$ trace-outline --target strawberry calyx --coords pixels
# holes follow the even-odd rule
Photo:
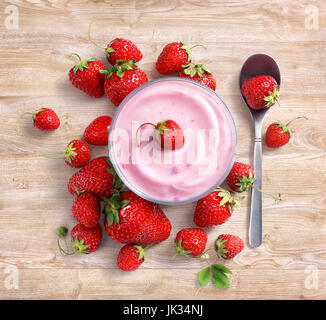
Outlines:
[[[137,250],[137,252],[139,255],[138,259],[141,260],[144,258],[145,258],[145,248],[142,248],[144,247],[138,245],[134,245],[134,246]]]
[[[72,158],[76,156],[77,156],[76,149],[75,147],[74,149],[74,144],[73,142],[71,143],[65,148],[64,153],[64,157],[71,165],[72,161]]]
[[[180,41],[181,47],[182,50],[183,48],[186,52],[187,56],[187,62],[190,62],[191,58],[191,48],[190,48],[182,43]]]
[[[84,243],[85,241],[86,240],[82,239],[79,241],[77,237],[75,237],[72,242],[73,249],[74,253],[81,254],[87,254],[90,252],[87,249],[91,246],[89,245],[85,245]]]
[[[278,102],[279,94],[278,86],[276,85],[275,84],[273,91],[274,92],[269,91],[269,95],[264,98],[264,102],[265,101],[267,102],[265,106],[267,108],[271,107],[272,106],[277,102]]]
[[[109,57],[110,53],[115,52],[115,51],[111,46],[111,45],[114,41],[113,39],[108,45],[106,49],[105,50],[105,56],[108,57]]]
[[[288,123],[284,124],[278,120],[278,121],[274,123],[277,124],[281,129],[282,127],[282,132],[284,133],[288,132],[290,135],[295,132],[294,130],[290,130],[289,127],[290,124],[294,121],[298,119],[302,119],[303,118],[307,120],[308,120],[308,117],[304,116],[300,116],[302,117],[297,117],[289,121]]]
[[[186,45],[185,45],[181,42],[180,41],[181,47],[182,50],[183,48],[186,52],[187,56],[187,62],[190,62],[191,60],[191,50],[196,47],[199,46],[201,46],[205,48],[205,49],[207,48],[203,45],[199,44],[194,46],[190,48]]]
[[[182,240],[181,238],[178,242],[176,239],[175,244],[175,246],[177,250],[176,256],[178,254],[180,254],[186,257],[191,257],[191,255],[192,251],[190,250],[185,250],[182,245]]]
[[[121,193],[125,191],[126,189],[126,187],[120,178],[115,171],[111,161],[110,160],[108,156],[106,160],[107,164],[111,167],[108,170],[109,173],[112,174],[113,178],[113,180],[112,182],[116,190],[120,192]]]
[[[105,204],[104,211],[103,211],[106,216],[107,221],[110,226],[115,222],[119,224],[120,221],[119,216],[119,211],[122,207],[123,208],[129,204],[131,202],[128,200],[121,200],[120,197],[120,192],[115,189],[111,191],[112,196],[110,197],[112,198],[104,198]]]
[[[184,70],[182,71],[187,75],[188,75],[192,78],[197,74],[201,77],[202,77],[206,74],[205,73],[211,74],[210,70],[205,66],[201,64],[197,64],[189,63],[185,65],[183,65]]]
[[[84,68],[88,69],[90,68],[88,64],[88,63],[96,60],[95,58],[91,58],[84,60],[82,60],[80,56],[76,53],[73,53],[69,56],[73,56],[73,55],[77,56],[79,60],[79,64],[75,65],[73,69],[74,75],[79,69],[82,73],[84,70]]]
[[[236,191],[241,192],[248,190],[253,184],[255,180],[255,178],[251,171],[250,170],[248,177],[246,175],[242,175],[244,176],[238,178],[238,180],[239,182],[234,185],[239,186],[238,190]]]
[[[228,251],[229,250],[225,249],[225,244],[226,240],[221,238],[220,238],[216,240],[215,245],[215,250],[219,258],[225,258]]]
[[[117,74],[121,79],[123,77],[126,70],[133,70],[137,69],[137,66],[135,65],[136,61],[135,59],[132,59],[128,61],[120,59],[116,61],[117,63],[110,68],[109,68],[105,70],[100,70],[100,74],[101,73],[105,74],[107,79],[109,79],[113,74]]]
[[[217,188],[216,191],[218,192],[218,196],[222,198],[222,199],[219,204],[219,206],[223,206],[224,204],[229,203],[230,209],[232,211],[235,205],[241,208],[240,201],[244,199],[244,197],[238,197],[236,198],[232,195],[235,193],[226,190],[222,188]]]

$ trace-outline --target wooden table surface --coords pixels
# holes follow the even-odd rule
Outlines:
[[[198,0],[144,1],[119,0],[97,1],[11,0],[0,3],[0,112],[1,116],[0,147],[1,170],[0,183],[0,299],[20,298],[72,299],[326,299],[326,171],[326,76],[326,5],[324,0],[234,1],[202,1]],[[263,130],[274,120],[286,121],[298,116],[308,115],[310,121],[298,120],[293,126],[296,132],[288,145],[276,150],[263,149],[263,185],[266,192],[282,194],[283,201],[277,204],[269,198],[263,198],[263,244],[255,250],[248,247],[248,225],[249,205],[247,193],[243,211],[237,209],[227,223],[208,230],[210,245],[219,233],[231,233],[242,237],[246,243],[244,251],[232,261],[225,263],[232,271],[230,288],[224,292],[210,285],[200,288],[196,281],[197,272],[205,265],[198,260],[179,257],[172,261],[174,236],[179,229],[194,226],[192,221],[194,204],[163,208],[174,226],[170,238],[163,243],[150,249],[145,262],[138,271],[131,273],[120,272],[116,266],[116,257],[121,245],[104,235],[103,245],[97,253],[83,256],[62,257],[57,250],[55,228],[61,225],[73,226],[75,222],[71,213],[72,197],[66,190],[67,180],[75,171],[64,164],[62,159],[46,159],[40,155],[61,152],[69,140],[82,136],[85,126],[96,117],[104,114],[113,115],[115,108],[106,97],[93,99],[73,87],[68,81],[67,72],[77,61],[69,54],[76,51],[83,57],[99,57],[106,63],[101,49],[94,46],[86,39],[89,21],[94,21],[93,36],[98,43],[105,45],[116,36],[131,39],[142,49],[144,57],[139,64],[152,80],[159,77],[154,64],[163,46],[170,41],[181,41],[189,45],[204,44],[208,49],[199,48],[193,49],[193,60],[208,65],[217,80],[217,91],[230,107],[236,123],[239,138],[237,160],[252,163],[253,127],[249,113],[242,101],[238,89],[238,76],[242,63],[251,54],[263,52],[273,56],[278,63],[282,74],[280,105],[271,109],[264,123]],[[22,122],[23,137],[17,136],[16,125],[18,115],[47,105],[57,112],[61,119],[60,129],[52,133],[43,133],[32,127],[30,118],[25,117]],[[103,147],[92,147],[93,156],[106,155],[108,151]],[[16,12],[18,20],[17,26],[9,17]]]

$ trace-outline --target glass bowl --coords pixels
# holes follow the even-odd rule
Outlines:
[[[114,115],[110,126],[108,146],[110,159],[117,174],[125,185],[129,189],[141,197],[155,203],[167,205],[180,205],[196,201],[210,193],[220,185],[225,179],[232,168],[237,150],[237,134],[234,120],[229,109],[223,100],[212,90],[206,86],[194,80],[177,77],[166,77],[147,82],[133,91],[125,98],[117,109]],[[126,125],[130,123],[130,128],[128,146],[122,151],[133,153],[135,135],[134,134],[135,130],[131,128],[131,122],[139,120],[133,118],[134,113],[140,117],[146,113],[151,113],[151,107],[153,110],[153,117],[155,118],[156,99],[155,92],[166,103],[174,101],[169,96],[173,94],[178,95],[178,89],[180,92],[180,99],[186,99],[189,105],[198,101],[203,100],[199,103],[205,104],[205,108],[198,114],[199,109],[187,107],[190,113],[195,111],[199,121],[210,123],[217,123],[216,136],[225,138],[224,144],[229,143],[229,152],[220,152],[220,148],[224,148],[223,143],[219,138],[216,148],[216,157],[219,152],[220,159],[225,154],[226,159],[222,169],[215,169],[220,171],[212,175],[207,174],[207,181],[203,175],[198,174],[198,178],[203,188],[198,187],[201,191],[196,190],[195,194],[190,194],[191,190],[191,182],[197,180],[192,178],[187,179],[187,170],[181,184],[185,182],[185,189],[176,189],[175,194],[181,190],[187,190],[184,196],[160,196],[158,186],[152,183],[151,176],[147,175],[151,168],[140,162],[141,169],[144,174],[140,180],[129,174],[131,171],[126,170],[121,160],[121,146],[127,145],[118,143],[118,129],[122,130],[124,125],[123,121],[127,118]],[[179,117],[180,121],[187,118],[187,112],[182,113],[180,108]],[[174,189],[174,185],[167,183],[162,190]],[[159,166],[157,173],[161,174],[165,169],[170,167],[164,165],[163,170]],[[128,168],[136,169],[135,164],[129,163]],[[165,181],[173,181],[172,177],[167,176]],[[174,108],[179,111],[177,102],[177,107],[169,107],[174,113]],[[149,185],[151,191],[145,189],[144,185]],[[206,115],[206,108],[209,113],[209,118],[204,118]],[[163,113],[169,111],[167,107],[165,111],[163,105]],[[210,144],[205,144],[206,148],[210,148]],[[223,116],[224,122],[219,121]],[[134,112],[127,112],[129,108]],[[203,165],[199,161],[196,165]],[[185,139],[185,147],[187,140],[187,136]],[[165,94],[163,88],[167,90]],[[203,159],[204,162],[209,160]],[[180,100],[184,105],[184,101]],[[147,108],[143,110],[140,108]]]

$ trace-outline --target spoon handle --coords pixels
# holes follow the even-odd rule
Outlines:
[[[250,212],[249,235],[249,243],[251,247],[255,248],[261,245],[262,241],[262,193],[256,189],[252,187],[251,208]],[[253,186],[261,190],[262,188],[262,148],[261,129],[261,125],[256,124],[255,129],[254,154],[254,162],[255,180]]]

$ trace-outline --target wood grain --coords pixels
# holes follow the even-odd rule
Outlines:
[[[269,1],[183,1],[179,0],[163,1],[37,1],[11,0],[19,9],[19,30],[7,30],[4,25],[6,2],[0,4],[0,153],[0,299],[63,299],[326,299],[326,173],[325,169],[326,151],[326,79],[325,75],[326,55],[326,6],[323,0],[294,2],[289,0]],[[172,261],[174,236],[180,228],[193,226],[194,203],[178,207],[162,207],[174,226],[168,241],[149,249],[146,261],[138,271],[130,274],[117,270],[115,260],[121,245],[105,236],[101,250],[89,256],[63,257],[57,252],[55,228],[63,223],[71,227],[76,223],[71,214],[72,197],[66,190],[66,182],[75,171],[65,165],[61,159],[46,159],[41,155],[61,152],[70,139],[81,137],[86,125],[97,116],[104,114],[113,115],[115,108],[106,98],[92,99],[70,85],[66,74],[76,61],[69,54],[76,51],[84,57],[97,56],[107,65],[101,49],[94,46],[86,39],[89,21],[95,21],[92,33],[98,44],[105,45],[116,36],[129,38],[141,47],[145,57],[139,64],[152,80],[159,77],[154,66],[157,55],[167,42],[181,40],[189,45],[202,44],[208,49],[198,48],[193,50],[193,61],[205,63],[212,71],[217,81],[217,91],[231,109],[238,131],[238,161],[252,162],[253,131],[250,117],[241,99],[237,85],[238,74],[244,60],[253,53],[265,52],[277,59],[282,73],[281,106],[272,108],[266,117],[263,130],[274,120],[286,121],[298,116],[307,115],[310,121],[300,120],[292,125],[296,132],[288,145],[277,150],[270,150],[264,146],[264,191],[272,193],[282,193],[283,201],[277,204],[269,198],[263,198],[264,214],[263,245],[254,251],[247,246],[242,254],[226,264],[233,271],[230,289],[221,292],[209,285],[200,289],[196,282],[196,274],[203,265],[198,260],[178,258]],[[33,128],[29,116],[22,118],[23,137],[17,136],[17,120],[19,115],[42,106],[50,106],[60,115],[61,128],[53,133],[43,133]],[[249,197],[245,199],[242,211],[237,209],[228,222],[221,226],[208,229],[210,245],[219,233],[233,233],[247,240]],[[16,266],[19,271],[19,288],[10,290],[5,287],[7,266]],[[306,8],[312,5],[318,9],[319,25],[317,30],[305,28]],[[311,267],[318,271],[318,288],[311,289],[305,284]],[[92,147],[93,156],[107,155],[107,150],[103,147]]]

